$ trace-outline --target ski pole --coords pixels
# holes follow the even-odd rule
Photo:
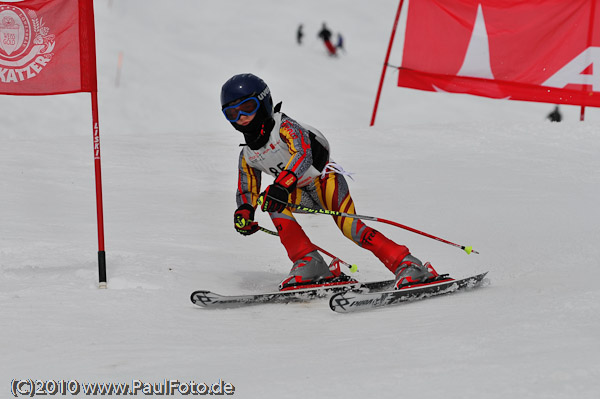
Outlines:
[[[463,246],[429,234],[399,223],[377,217],[353,214],[331,210],[321,209],[314,209],[291,203],[288,203],[287,206],[305,213],[317,214],[321,214],[339,217],[344,217],[374,221],[389,224],[438,241],[462,249],[468,254],[474,253],[475,255],[480,253],[472,249],[472,246]]]
[[[315,245],[319,251],[330,257],[335,261],[337,260],[339,263],[343,264],[349,268],[352,273],[358,272],[358,268],[356,264],[350,264],[342,260],[338,257],[337,257],[320,247]],[[268,229],[261,226],[259,226],[259,230],[271,235],[277,236],[280,235],[276,232]]]

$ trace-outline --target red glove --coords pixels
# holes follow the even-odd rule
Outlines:
[[[243,235],[250,235],[254,233],[260,229],[258,223],[253,221],[254,217],[255,210],[251,205],[247,204],[243,204],[235,211],[234,216],[234,224],[236,231]]]
[[[287,206],[290,193],[294,191],[298,180],[294,173],[284,169],[277,177],[272,185],[268,186],[266,190],[261,195],[262,201],[261,210],[268,212],[279,213],[283,211]]]

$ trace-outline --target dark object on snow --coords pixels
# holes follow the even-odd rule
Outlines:
[[[551,122],[561,122],[562,120],[562,115],[559,110],[559,106],[557,105],[553,111],[547,117],[548,120],[549,118]]]
[[[303,30],[303,26],[301,23],[298,27],[296,35],[298,45],[301,45],[302,43],[302,39],[304,35]]]

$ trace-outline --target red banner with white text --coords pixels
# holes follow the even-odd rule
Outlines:
[[[398,85],[421,90],[470,94],[494,98],[591,106],[600,107],[600,5],[594,0],[411,0],[409,4],[402,65],[399,69]]]
[[[93,0],[25,0],[18,2],[0,2],[0,94],[23,95],[42,95],[81,92],[97,92]]]

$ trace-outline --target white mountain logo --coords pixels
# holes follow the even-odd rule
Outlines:
[[[592,86],[592,90],[596,92],[600,91],[600,47],[588,47],[580,54],[568,62],[559,70],[541,84],[543,86],[559,88],[564,88],[568,85],[575,85]],[[490,60],[489,40],[484,15],[481,4],[478,4],[477,14],[471,37],[463,63],[457,76],[473,77],[494,80],[495,78],[492,72]],[[444,91],[438,88],[434,88],[438,91]]]

